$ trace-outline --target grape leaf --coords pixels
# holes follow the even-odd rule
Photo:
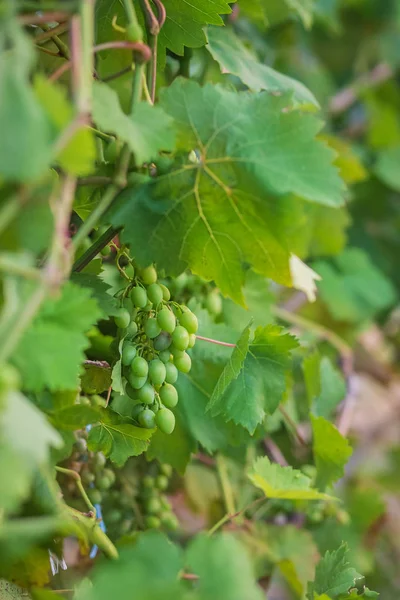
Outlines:
[[[260,587],[256,583],[252,564],[244,546],[230,534],[220,534],[212,537],[204,535],[199,536],[192,542],[187,551],[186,561],[190,569],[199,576],[197,588],[196,600],[244,600],[261,600],[265,597]]]
[[[317,490],[310,487],[311,483],[311,479],[298,470],[289,467],[283,467],[279,464],[273,463],[266,457],[261,457],[254,462],[253,470],[248,473],[249,480],[264,492],[267,498],[271,498],[308,500],[327,499],[330,497],[325,494],[321,493]]]
[[[355,586],[357,580],[363,577],[348,563],[348,549],[347,544],[343,544],[336,550],[331,552],[327,552],[317,565],[314,582],[309,583],[307,597],[310,600],[314,600],[314,594],[320,595],[325,594],[333,600],[335,600],[342,594],[346,594],[351,588]]]
[[[241,363],[243,351],[247,344],[246,339],[247,333],[243,334],[240,351],[234,350],[234,372],[238,373],[235,379],[225,388],[223,382],[229,382],[228,373],[232,371],[232,364],[227,367],[227,372],[223,372],[207,407],[213,416],[221,414],[227,419],[239,424],[253,434],[258,424],[262,422],[267,414],[272,414],[278,406],[286,386],[285,376],[290,364],[290,352],[298,346],[297,340],[292,336],[284,332],[283,328],[274,325],[270,325],[263,328],[259,326],[249,347],[245,360]]]
[[[346,384],[342,374],[332,363],[328,357],[321,357],[315,352],[303,361],[303,370],[309,403],[314,415],[329,419],[340,402],[344,399],[346,392]]]
[[[50,416],[53,423],[58,429],[72,430],[73,431],[84,428],[86,425],[94,423],[98,421],[100,412],[98,408],[89,406],[76,404],[76,405],[64,408],[51,414]]]
[[[85,373],[81,375],[81,385],[83,393],[88,394],[100,394],[108,390],[111,385],[111,367],[106,363],[99,361],[87,361],[84,366]]]
[[[76,272],[71,275],[71,281],[74,283],[90,290],[92,296],[97,302],[99,307],[102,311],[104,316],[109,316],[115,314],[118,308],[117,303],[114,297],[107,292],[111,287],[98,276],[94,274],[81,272]]]
[[[313,20],[313,10],[314,0],[269,0],[265,9],[268,22],[271,26],[293,17],[298,17],[303,23],[306,28],[310,28]]]
[[[344,467],[352,454],[352,450],[350,445],[346,438],[342,436],[335,426],[324,418],[311,416],[311,420],[313,433],[313,451],[317,472],[316,485],[321,491],[342,477],[344,473]]]
[[[275,97],[265,94],[234,93],[217,86],[208,85],[202,88],[194,82],[178,78],[161,96],[161,106],[175,121],[178,132],[179,159],[174,170],[153,179],[138,178],[138,187],[134,186],[121,194],[111,217],[113,224],[126,226],[121,237],[131,245],[138,260],[144,264],[154,261],[169,273],[177,275],[187,266],[207,280],[213,279],[224,294],[243,304],[244,263],[249,263],[256,272],[266,275],[285,285],[291,284],[287,252],[279,238],[282,233],[274,225],[275,204],[280,200],[272,200],[271,194],[298,193],[308,200],[330,206],[342,204],[342,182],[331,163],[334,153],[314,138],[321,124],[312,115],[294,111],[285,112],[288,102],[287,96]]]
[[[89,345],[85,333],[96,321],[101,315],[96,302],[88,290],[68,282],[63,288],[60,297],[46,300],[32,324],[26,331],[13,355],[12,360],[20,371],[23,378],[25,389],[37,391],[46,387],[51,390],[64,389],[76,389],[78,384],[79,368],[84,359],[83,350]]]
[[[237,76],[251,89],[257,92],[263,90],[270,92],[281,93],[289,91],[293,93],[293,98],[296,104],[312,106],[319,109],[319,105],[313,94],[300,82],[279,72],[260,62],[247,48],[231,29],[227,28],[207,27],[207,33],[208,43],[207,48],[213,57],[219,64],[223,73],[231,73]]]
[[[372,262],[369,257],[362,249],[354,248],[348,248],[330,262],[319,261],[313,264],[313,268],[321,275],[322,279],[318,285],[320,298],[326,305],[333,318],[339,321],[355,323],[372,318],[381,311],[388,308],[394,304],[397,298],[396,292],[391,282]]]
[[[0,32],[0,87],[2,91],[0,101],[0,129],[7,138],[7,144],[0,147],[0,176],[7,180],[24,182],[37,179],[42,175],[49,163],[51,154],[51,132],[46,116],[35,96],[29,81],[32,59],[34,53],[28,38],[17,25],[15,21],[4,20]],[[12,40],[12,47],[8,45]]]
[[[158,106],[152,106],[147,103],[139,103],[135,108],[133,115],[128,116],[121,109],[117,93],[105,84],[96,82],[93,87],[93,119],[101,129],[113,134],[127,143],[134,154],[138,165],[155,159],[161,150],[167,151],[174,149],[174,134],[171,117],[167,115],[163,109]]]
[[[306,388],[308,400],[310,406],[315,398],[320,395],[321,389],[320,366],[321,361],[320,356],[317,350],[315,350],[303,360],[302,366],[303,372]]]
[[[149,441],[154,431],[148,429],[140,428],[134,425],[127,419],[121,417],[109,409],[101,409],[99,423],[90,430],[88,438],[88,448],[92,451],[96,452],[101,451],[107,456],[118,466],[122,466],[130,456],[137,456],[146,451],[149,445]]]
[[[396,147],[383,149],[378,154],[377,162],[374,169],[377,177],[389,187],[399,192],[400,190],[400,176],[398,167],[400,160],[400,146],[394,146]]]

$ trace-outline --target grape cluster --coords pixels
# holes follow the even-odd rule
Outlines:
[[[121,296],[121,305],[114,319],[119,331],[118,339],[123,340],[121,359],[125,394],[133,400],[131,417],[143,428],[153,428],[157,426],[164,434],[171,434],[175,426],[175,417],[172,409],[178,404],[178,393],[174,385],[178,378],[178,372],[189,373],[191,366],[191,359],[187,351],[194,346],[198,327],[197,317],[187,307],[172,301],[168,287],[158,282],[157,270],[152,265],[143,269],[134,269],[134,275]]]
[[[201,306],[206,309],[213,319],[218,319],[222,312],[223,308],[223,299],[218,289],[211,283],[205,281],[196,275],[184,272],[170,282],[169,286],[176,299],[183,302],[190,302],[190,298],[196,298],[196,302],[200,303]]]
[[[141,481],[141,487],[139,495],[139,500],[142,512],[145,516],[145,524],[146,528],[157,529],[161,527],[171,531],[177,529],[178,525],[178,521],[172,510],[170,502],[163,492],[167,490],[172,472],[170,465],[160,465],[158,473],[144,476]]]

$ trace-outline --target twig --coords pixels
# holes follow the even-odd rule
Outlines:
[[[242,509],[233,514],[226,514],[207,532],[207,536],[211,536],[221,527],[226,523],[231,520],[232,520],[241,515],[249,509],[258,504],[264,501],[266,501],[269,499],[266,497],[261,497],[252,502],[248,505]]]
[[[302,445],[307,446],[307,442],[304,438],[303,436],[298,429],[297,425],[296,424],[283,406],[284,405],[280,404],[279,409],[284,418],[290,426],[295,436],[300,443]]]
[[[7,255],[0,256],[0,271],[19,276],[23,277],[27,279],[36,280],[40,280],[42,276],[41,271],[35,268],[16,263],[9,257]]]
[[[282,466],[288,466],[288,463],[286,459],[280,449],[276,444],[271,438],[264,439],[264,445],[266,449],[269,453],[274,461]]]
[[[236,344],[225,342],[202,336],[196,335],[196,339],[199,340],[227,347],[235,348],[236,346]]]
[[[80,475],[76,471],[69,469],[57,466],[55,466],[55,470],[60,473],[62,473],[74,479],[78,489],[86,505],[91,513],[93,513],[93,517],[96,518],[96,510],[89,498],[83,486],[82,481]]]
[[[65,12],[61,11],[50,11],[46,12],[32,14],[25,14],[17,16],[18,22],[22,25],[30,25],[39,24],[58,21],[58,22],[66,21],[70,17],[70,13]],[[56,27],[60,27],[60,25]]]
[[[51,28],[47,31],[41,34],[37,35],[34,39],[35,43],[38,44],[42,42],[46,42],[50,39],[55,35],[57,35],[65,33],[68,29],[68,24],[66,23],[60,23],[60,24],[53,28]],[[53,20],[57,21],[60,19],[55,19]]]
[[[233,494],[232,487],[228,475],[226,462],[223,456],[219,454],[216,459],[217,470],[220,481],[225,503],[225,506],[228,514],[233,514],[236,512]]]
[[[195,574],[189,573],[182,573],[180,576],[181,579],[191,581],[195,581],[199,580],[199,576]]]

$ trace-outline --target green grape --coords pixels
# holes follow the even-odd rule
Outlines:
[[[167,361],[166,366],[166,376],[165,381],[169,384],[175,384],[178,378],[178,371],[176,367],[173,363]]]
[[[156,337],[161,333],[161,329],[156,319],[154,318],[149,318],[146,322],[144,329],[145,331],[146,336],[150,339],[158,338]]]
[[[143,477],[142,481],[142,485],[144,488],[151,489],[154,487],[155,483],[155,482],[154,478],[149,475],[147,475]]]
[[[142,377],[134,375],[132,373],[128,375],[129,382],[133,389],[138,390],[142,388],[145,384],[147,381],[147,377]]]
[[[160,310],[157,316],[157,320],[162,330],[166,332],[171,334],[174,332],[176,325],[176,318],[172,311],[165,307]]]
[[[157,359],[153,359],[149,365],[149,377],[154,385],[161,385],[165,380],[166,372],[166,368],[164,364],[161,360]]]
[[[112,251],[109,245],[107,245],[103,247],[100,252],[102,256],[104,256],[105,257],[110,255]]]
[[[189,310],[188,309],[182,313],[179,317],[179,321],[180,325],[184,327],[188,332],[189,333],[195,334],[197,332],[198,328],[198,321],[196,315]]]
[[[96,478],[96,485],[99,490],[102,491],[108,490],[111,487],[112,483],[109,478],[105,476],[100,476],[102,477]]]
[[[161,494],[160,496],[160,500],[162,507],[164,511],[170,511],[171,509],[171,505],[166,495],[165,494]]]
[[[157,529],[161,526],[161,522],[159,518],[155,516],[151,515],[152,516],[147,516],[145,519],[145,524],[147,528],[152,529]]]
[[[127,382],[125,386],[125,393],[132,399],[137,399],[137,390],[133,388],[129,382]]]
[[[160,398],[165,407],[169,408],[173,408],[177,405],[178,401],[178,393],[175,387],[169,383],[165,383],[161,388],[159,392]]]
[[[126,308],[120,308],[117,313],[114,317],[114,321],[118,328],[123,329],[127,328],[131,320],[130,314]]]
[[[155,427],[155,414],[152,410],[148,409],[144,409],[139,415],[138,420],[141,426],[148,429],[151,429]]]
[[[170,512],[166,513],[162,513],[160,517],[162,526],[166,528],[167,530],[174,531],[179,528],[179,524],[178,520],[175,515]]]
[[[171,358],[171,354],[169,350],[164,350],[159,353],[159,358],[163,363],[168,364]],[[170,381],[169,383],[171,383]]]
[[[170,291],[164,284],[159,284],[159,285],[162,290],[163,296],[163,300],[167,302],[169,301],[171,296]]]
[[[87,470],[84,470],[81,476],[82,480],[85,485],[89,485],[93,483],[95,480],[95,474]]]
[[[102,494],[98,489],[94,488],[90,488],[88,491],[88,494],[89,498],[93,504],[100,504],[102,500]]]
[[[160,285],[156,283],[152,283],[154,284],[149,285],[147,289],[147,295],[150,301],[156,306],[163,300],[163,291]]]
[[[172,473],[173,470],[171,465],[165,463],[160,465],[160,469],[161,473],[167,476],[167,477],[171,477]]]
[[[155,484],[158,490],[159,489],[160,491],[164,491],[168,488],[169,482],[168,477],[167,477],[164,475],[160,475],[156,478],[156,482]]]
[[[75,443],[77,450],[82,453],[87,451],[87,441],[83,438],[78,438]]]
[[[91,402],[89,398],[82,396],[84,397],[80,397],[79,403],[82,405],[87,406],[91,406]]]
[[[120,525],[120,535],[122,536],[128,534],[133,529],[133,525],[134,523],[133,519],[124,519]]]
[[[131,416],[136,420],[137,420],[139,415],[144,409],[144,408],[142,404],[136,404],[132,409]]]
[[[95,406],[106,407],[107,403],[106,399],[97,394],[91,396],[91,404]]]
[[[160,501],[159,498],[155,497],[151,497],[146,501],[145,505],[145,509],[147,513],[153,514],[157,514],[162,511],[162,506]]]
[[[184,351],[177,348],[172,344],[169,349],[174,358],[183,356],[185,352]]]
[[[148,364],[146,360],[142,357],[138,356],[136,356],[133,360],[131,364],[131,369],[132,373],[138,377],[147,377],[149,368],[148,369]]]
[[[191,359],[189,355],[185,352],[182,355],[174,357],[174,363],[177,369],[182,372],[184,373],[188,373],[190,371],[191,367]]]
[[[196,342],[196,335],[194,334],[190,334],[189,337],[189,342],[188,347],[189,349],[193,348]]]
[[[155,396],[155,391],[153,387],[150,383],[146,382],[144,385],[138,392],[138,397],[144,405],[145,404],[149,405],[153,404]]]
[[[105,468],[103,472],[103,475],[107,477],[111,481],[111,485],[113,485],[114,484],[116,480],[116,476],[115,472],[111,469],[109,468]]]
[[[128,326],[125,333],[127,338],[134,338],[138,331],[138,327],[136,322],[133,319]],[[132,316],[132,319],[136,317]]]
[[[222,301],[220,294],[216,291],[211,291],[207,296],[205,302],[205,306],[210,314],[215,316],[219,315],[222,311],[223,306]]]
[[[130,344],[124,344],[122,352],[121,361],[124,366],[129,366],[132,362],[135,357],[137,352],[136,347]]]
[[[95,468],[103,468],[105,465],[107,460],[105,456],[102,452],[99,452],[94,455],[93,462]]]
[[[120,522],[123,516],[122,511],[118,509],[114,508],[106,513],[105,518],[106,523],[109,524],[114,524]]]
[[[154,343],[154,348],[158,351],[162,352],[168,348],[170,346],[171,342],[171,336],[167,332],[163,331],[154,339],[153,345]],[[169,358],[169,351],[168,353],[167,352]]]
[[[147,298],[147,294],[145,289],[139,286],[137,286],[132,288],[130,296],[132,301],[133,305],[138,308],[144,308],[147,304],[148,300]]]
[[[141,26],[136,22],[132,22],[127,25],[126,31],[127,29],[127,38],[129,41],[136,42],[140,42],[143,38],[143,31]]]
[[[159,427],[160,431],[168,435],[172,433],[175,427],[175,417],[173,413],[167,408],[163,408],[158,411],[155,417],[155,424]]]
[[[154,283],[156,283],[157,279],[157,272],[154,266],[152,265],[151,265],[141,270],[141,277],[144,283],[148,286]]]
[[[183,351],[187,349],[189,344],[189,334],[187,330],[182,326],[178,325],[174,331],[172,335],[172,342],[175,347],[179,350]]]

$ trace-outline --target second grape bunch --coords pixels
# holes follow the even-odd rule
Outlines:
[[[114,319],[118,329],[118,337],[122,344],[120,356],[122,372],[122,383],[125,395],[132,399],[132,418],[142,427],[151,429],[157,426],[164,434],[171,434],[175,426],[175,417],[172,409],[178,404],[178,393],[174,385],[177,381],[179,372],[188,373],[191,368],[191,359],[187,351],[194,346],[198,327],[197,317],[188,308],[173,301],[168,287],[158,281],[156,268],[152,265],[143,269],[135,269],[133,278],[121,295],[121,306]]]

